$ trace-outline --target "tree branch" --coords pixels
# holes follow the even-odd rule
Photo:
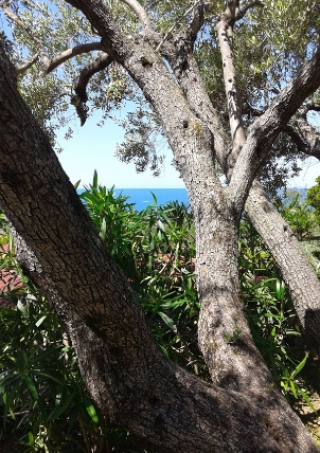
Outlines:
[[[144,28],[148,30],[153,32],[154,30],[149,17],[147,13],[140,3],[136,0],[119,0],[123,3],[124,3],[129,6],[132,10],[139,18]]]
[[[86,92],[86,88],[91,77],[95,74],[105,69],[114,61],[113,58],[106,54],[101,55],[87,66],[81,70],[79,78],[74,90],[76,95],[72,97],[71,103],[75,106],[78,115],[82,126],[85,124],[87,117],[87,110],[86,104],[88,97]]]
[[[301,137],[301,136],[297,131],[292,125],[288,124],[284,129],[284,132],[287,133],[295,144],[299,152],[304,152],[302,153],[310,154],[306,151],[308,150],[308,145]]]
[[[233,60],[232,41],[232,26],[230,22],[229,16],[221,15],[216,25],[222,61],[223,72],[226,96],[228,108],[230,129],[232,140],[232,152],[229,160],[233,164],[236,160],[246,140],[246,136],[242,119],[242,110],[240,104],[240,100],[237,86],[236,75],[236,71]],[[232,2],[228,2],[228,7],[230,11],[231,15],[237,6]],[[231,3],[232,3],[233,7],[231,10]]]
[[[189,14],[201,3],[202,3],[203,0],[197,0],[194,4],[179,17],[166,34],[158,45],[156,49],[156,52],[158,52],[161,48],[163,44],[171,34],[179,23]]]
[[[100,240],[92,222],[50,145],[15,88],[0,51],[0,201],[17,232],[24,239],[18,246],[19,261],[46,295],[70,332],[79,360],[81,371],[90,393],[103,415],[109,415],[112,422],[120,425],[164,448],[185,453],[222,451],[229,453],[239,451],[239,444],[245,451],[284,453],[294,452],[319,453],[308,432],[302,429],[300,420],[272,385],[262,388],[258,398],[252,398],[248,387],[248,394],[237,392],[211,385],[187,373],[164,357],[154,342],[146,324],[141,307],[126,278],[111,258],[106,248]],[[226,425],[231,435],[226,436]],[[260,363],[251,372],[255,373]],[[69,251],[65,255],[60,249]],[[33,261],[29,251],[33,252]]]
[[[196,39],[197,35],[201,28],[204,22],[204,18],[205,4],[202,0],[194,9],[193,19],[192,20],[189,27],[188,28],[188,32],[191,34],[193,43]]]
[[[51,59],[47,68],[44,73],[45,76],[50,73],[60,65],[73,57],[79,55],[83,53],[87,53],[91,51],[95,51],[102,50],[102,46],[100,40],[95,42],[87,43],[75,46],[75,47],[67,49],[67,50],[59,54],[55,58]]]
[[[45,70],[50,66],[50,60],[45,50],[41,41],[33,32],[30,27],[27,26],[12,10],[9,5],[11,3],[10,0],[7,0],[0,3],[0,6],[4,11],[8,18],[10,19],[25,31],[29,36],[37,45],[39,54],[43,62]]]
[[[296,122],[298,128],[300,133],[303,138],[303,140],[306,145],[303,151],[306,154],[315,157],[320,160],[320,135],[313,126],[310,125],[304,115],[297,117]]]
[[[34,34],[30,27],[27,26],[12,10],[9,5],[11,0],[7,0],[0,3],[0,7],[2,7],[6,15],[10,19],[25,31],[36,44],[39,51],[32,59],[17,68],[17,75],[23,74],[37,59],[39,55],[42,60],[44,68],[43,76],[45,76],[54,70],[61,64],[75,56],[95,50],[102,50],[101,42],[95,42],[78,45],[61,53],[52,59],[49,58],[40,39]]]
[[[265,7],[264,3],[260,0],[254,0],[246,2],[242,4],[241,4],[236,13],[235,17],[235,21],[237,21],[243,18],[249,9],[250,9],[256,6],[263,7]]]
[[[258,170],[268,156],[268,152],[273,142],[281,130],[285,128],[290,119],[299,108],[308,96],[310,96],[320,85],[320,46],[311,60],[303,66],[299,73],[274,99],[271,105],[262,116],[257,119],[249,129],[248,136],[246,143],[242,149],[235,165],[229,188],[234,204],[235,211],[240,217],[244,203],[254,178]]]
[[[39,53],[36,53],[31,59],[18,66],[16,69],[17,76],[21,76],[22,75],[36,62],[39,57]]]

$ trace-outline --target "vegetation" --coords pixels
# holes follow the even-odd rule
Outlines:
[[[95,415],[144,439],[162,451],[190,453],[238,453],[239,449],[248,453],[317,453],[318,447],[281,393],[292,398],[309,396],[295,378],[305,368],[307,357],[320,343],[319,278],[299,244],[298,235],[305,240],[304,220],[309,218],[300,201],[295,205],[301,216],[291,228],[275,207],[274,196],[291,175],[299,173],[299,159],[319,155],[319,132],[311,120],[311,114],[318,115],[320,78],[319,2],[258,0],[197,1],[87,0],[0,1],[1,15],[11,32],[0,37],[0,205],[10,224],[19,265],[53,309],[72,344],[82,378],[96,410],[85,404],[94,423]],[[57,128],[69,125],[72,111],[83,127],[94,110],[101,110],[101,126],[126,104],[128,115],[124,121],[125,139],[115,152],[125,162],[133,161],[140,172],[149,166],[156,175],[162,166],[161,141],[165,138],[173,153],[173,161],[188,191],[194,227],[188,227],[191,220],[180,206],[156,206],[140,215],[98,185],[97,176],[82,203],[53,150]],[[48,422],[62,410],[59,396],[52,398],[49,410],[41,408],[37,358],[23,358],[22,364],[36,362],[28,378],[23,365],[19,374],[33,407],[48,415]],[[293,359],[289,346],[297,324],[304,333],[305,353]],[[253,227],[269,251],[260,251],[260,240],[254,241]],[[288,288],[288,294],[279,278],[280,273]],[[293,308],[299,322],[293,324]],[[251,245],[243,247],[246,235]],[[73,136],[71,126],[65,138]],[[252,226],[243,220],[246,213]]]
[[[8,302],[0,308],[0,393],[3,399],[1,406],[1,436],[5,447],[9,445],[12,450],[23,447],[23,451],[52,453],[73,451],[90,453],[146,451],[147,446],[126,431],[115,426],[100,413],[86,391],[77,366],[76,355],[68,335],[49,305],[22,272],[15,258],[14,249],[12,248],[1,255],[1,266],[20,276],[24,283],[23,288],[13,289],[0,295]],[[92,184],[80,195],[103,241],[125,273],[128,279],[137,292],[149,326],[158,344],[168,358],[208,381],[209,374],[195,340],[199,310],[194,271],[195,259],[195,241],[192,214],[187,206],[177,201],[159,205],[154,195],[154,203],[139,213],[127,197],[114,195],[113,189],[109,190],[99,184],[96,173]],[[288,293],[273,259],[262,243],[246,215],[241,222],[239,245],[239,259],[242,287],[252,335],[277,384],[290,403],[303,400],[314,410],[307,393],[299,378],[308,356],[301,347],[296,349],[294,339],[303,336]],[[292,202],[281,205],[293,224],[300,221],[300,213]],[[3,215],[1,242],[13,240]],[[228,334],[226,340],[231,343],[237,341],[238,331]],[[305,222],[303,234],[307,232],[309,223]]]

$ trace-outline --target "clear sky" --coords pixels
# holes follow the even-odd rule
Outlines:
[[[103,127],[96,126],[97,121],[97,117],[90,117],[82,128],[77,123],[73,137],[69,140],[64,140],[62,131],[58,136],[58,144],[63,148],[63,152],[58,155],[60,161],[64,169],[68,175],[72,183],[74,183],[81,179],[81,186],[91,183],[95,168],[98,173],[100,183],[108,187],[115,185],[118,188],[184,188],[184,184],[178,173],[171,164],[172,158],[172,154],[169,150],[165,159],[163,171],[160,177],[155,178],[150,170],[143,173],[137,173],[134,164],[126,164],[120,161],[115,155],[116,144],[122,142],[124,138],[123,133],[123,129],[111,122],[107,122]]]
[[[171,151],[167,152],[163,173],[160,177],[155,178],[149,170],[143,173],[137,173],[133,164],[125,164],[115,157],[116,144],[123,142],[123,130],[112,122],[108,122],[102,127],[96,126],[97,116],[88,119],[86,124],[82,128],[76,123],[74,135],[71,140],[63,140],[64,132],[59,133],[58,143],[64,150],[59,156],[60,161],[73,184],[81,179],[81,186],[91,183],[94,170],[97,169],[100,183],[108,187],[115,185],[116,188],[183,188],[184,184],[178,173],[170,163],[172,159]],[[316,159],[312,158],[303,164],[303,170],[300,176],[290,181],[289,188],[308,188],[315,184],[316,177],[320,176],[320,164]]]

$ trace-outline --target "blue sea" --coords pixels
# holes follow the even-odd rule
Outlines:
[[[189,201],[186,189],[182,188],[181,189],[173,188],[174,189],[167,188],[163,189],[155,188],[144,189],[132,188],[133,189],[128,188],[122,189],[114,188],[114,192],[116,196],[121,195],[131,197],[128,199],[128,203],[135,203],[135,209],[139,211],[144,210],[147,206],[156,204],[152,195],[152,192],[156,198],[158,206],[170,201],[176,201],[183,202],[187,206],[189,206]],[[78,192],[82,192],[81,188]]]

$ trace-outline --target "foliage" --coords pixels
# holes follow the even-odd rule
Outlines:
[[[317,203],[316,198],[318,189],[316,185],[308,190],[306,195],[298,191],[289,191],[285,200],[284,200],[279,208],[282,215],[288,223],[299,240],[310,261],[319,273],[320,243],[320,226],[319,222],[320,218],[317,212]]]
[[[3,401],[0,411],[2,418],[2,434],[9,432],[19,438],[28,452],[72,452],[142,451],[135,443],[135,438],[112,426],[97,411],[87,395],[78,370],[72,346],[56,316],[17,266],[13,252],[8,252],[2,259],[3,265],[24,278],[24,288],[3,295],[11,304],[0,309],[0,340],[1,344],[0,365],[0,391]],[[99,184],[96,172],[92,184],[80,195],[103,241],[138,293],[148,324],[165,355],[207,380],[208,374],[195,341],[199,306],[197,300],[194,267],[195,259],[194,230],[191,211],[183,204],[176,201],[159,206],[155,195],[153,204],[139,213],[123,194],[116,197],[113,188],[109,190]],[[285,287],[272,259],[248,220],[245,216],[241,223],[239,245],[239,261],[242,277],[242,288],[251,329],[255,342],[286,398],[302,398],[309,403],[307,394],[296,378],[307,361],[307,356],[295,357],[292,353],[295,338],[301,336],[300,328]]]
[[[302,334],[302,329],[300,325],[284,283],[271,255],[264,247],[260,238],[252,226],[248,218],[244,217],[240,227],[240,237],[239,241],[240,251],[239,260],[243,295],[245,300],[250,328],[255,342],[270,370],[275,380],[279,385],[284,395],[289,399],[293,397],[297,399],[302,397],[305,402],[310,405],[309,399],[305,389],[297,382],[297,377],[306,363],[307,355],[301,357],[301,350],[296,359],[294,352],[296,341]]]
[[[307,201],[314,209],[314,214],[316,222],[320,225],[320,177],[319,177],[317,178],[316,179],[316,184],[308,190],[307,195]]]
[[[264,7],[256,7],[249,10],[245,18],[239,21],[234,28],[234,55],[239,90],[243,104],[243,120],[248,126],[256,117],[256,111],[262,112],[269,106],[278,92],[291,77],[295,75],[300,64],[310,58],[319,39],[319,5],[317,1],[310,1],[306,8],[305,1],[264,0]],[[122,161],[133,161],[140,172],[149,167],[157,174],[161,171],[162,156],[155,144],[159,137],[164,141],[159,121],[137,86],[128,76],[121,66],[114,62],[107,69],[94,75],[89,82],[87,89],[88,100],[86,106],[90,117],[98,108],[101,112],[100,125],[110,118],[117,121],[116,111],[129,105],[130,112],[121,122],[125,130],[125,141],[118,146],[117,155]],[[74,108],[70,107],[81,70],[91,65],[100,53],[96,52],[84,53],[66,61],[60,66],[58,71],[51,72],[44,78],[38,76],[44,72],[39,58],[19,82],[21,92],[58,151],[61,147],[56,141],[56,133],[59,128],[67,126],[66,139],[71,137],[77,120]],[[50,58],[72,47],[97,40],[97,36],[81,13],[61,0],[52,0],[48,2],[36,2],[26,0],[22,2],[12,1],[12,8],[43,46]],[[194,54],[198,62],[207,91],[217,110],[221,112],[227,112],[224,90],[220,52],[217,45],[215,25],[225,6],[225,1],[207,2],[204,14],[204,23],[195,45]],[[189,23],[199,2],[183,1],[169,1],[144,1],[143,5],[156,31],[162,33],[165,39],[170,39],[172,31],[182,30]],[[296,148],[287,134],[281,134],[273,145],[271,160],[259,176],[269,189],[284,186],[289,176],[297,174],[300,169],[295,158],[305,159],[304,153],[296,153]],[[20,27],[7,20],[8,27],[12,27],[13,41],[10,45],[10,53],[16,63],[21,64],[30,59],[38,52],[36,42]],[[109,0],[106,4],[124,34],[130,36],[140,31],[141,25],[130,8],[122,2]],[[285,160],[279,165],[281,156]],[[317,102],[317,93],[313,98]]]

